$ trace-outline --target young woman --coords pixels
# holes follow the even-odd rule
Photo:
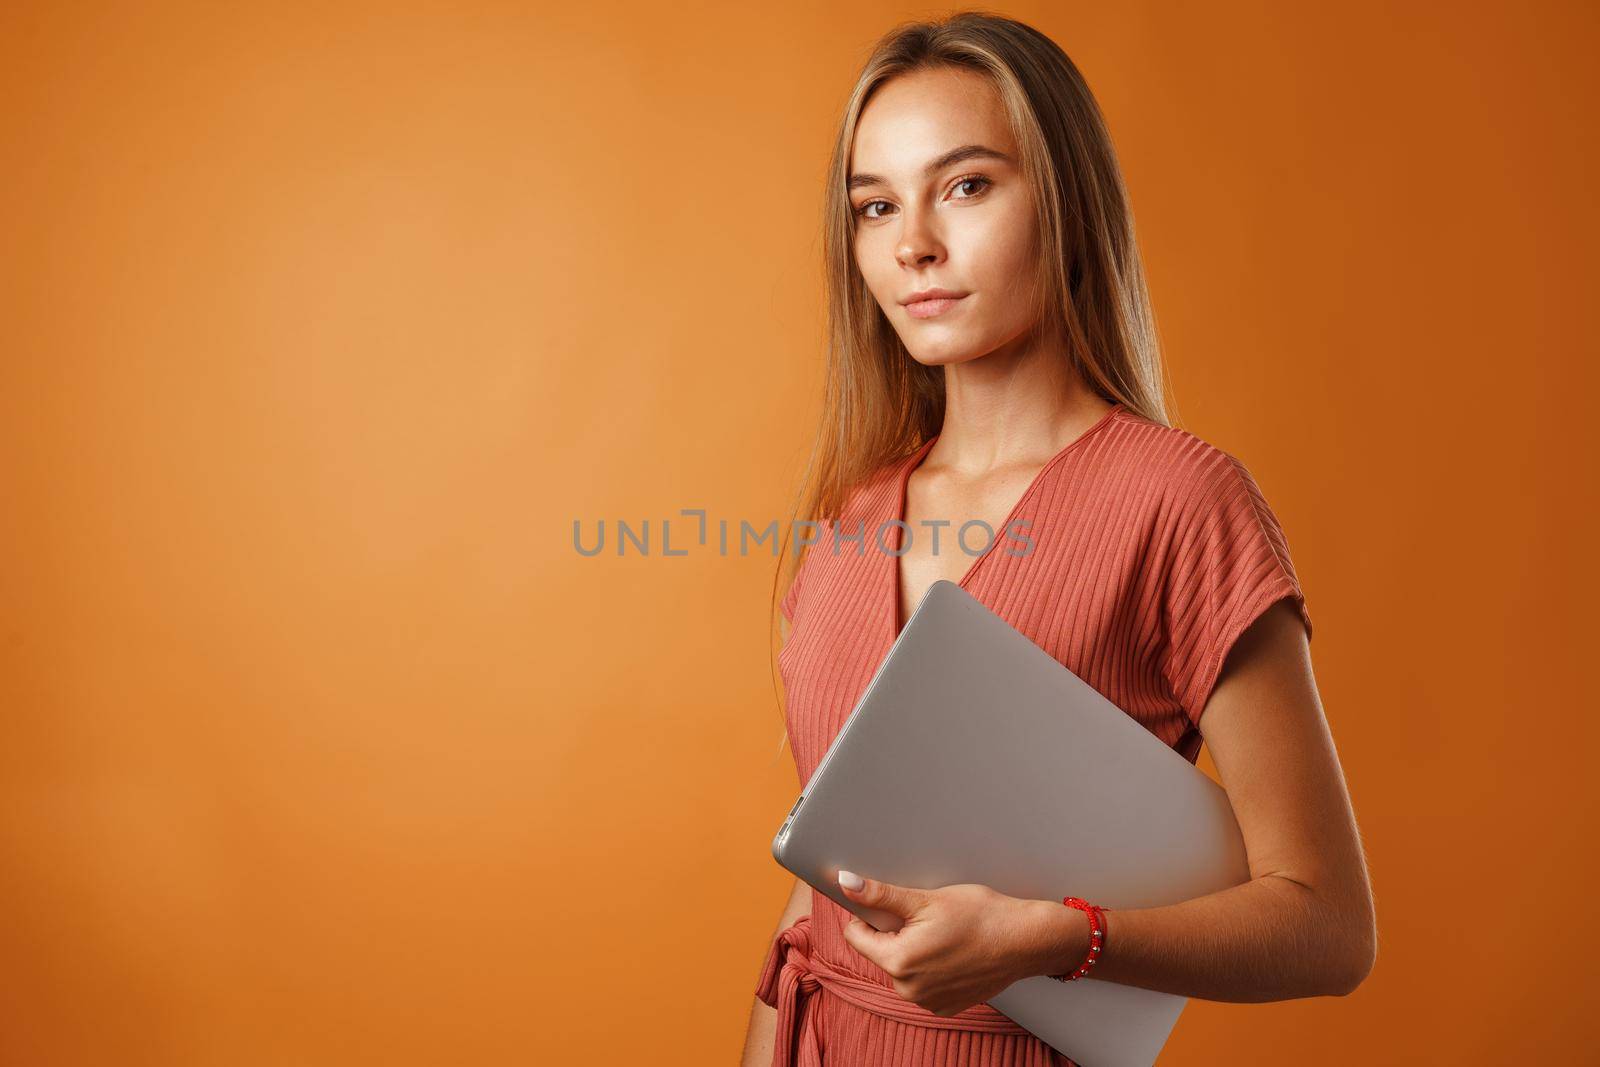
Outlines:
[[[797,513],[819,520],[783,598],[786,715],[800,782],[809,778],[916,604],[935,579],[954,580],[1192,762],[1208,742],[1247,844],[1251,881],[1173,906],[1092,914],[1062,901],[1020,900],[976,884],[918,890],[840,872],[847,897],[904,916],[899,932],[880,933],[798,881],[759,981],[745,1064],[1058,1065],[1071,1062],[983,1002],[1027,975],[1071,976],[1093,957],[1092,977],[1216,1001],[1260,1001],[1350,993],[1370,971],[1376,951],[1374,908],[1360,840],[1308,657],[1311,622],[1281,528],[1247,469],[1231,455],[1165,422],[1157,351],[1125,190],[1100,110],[1071,60],[1046,37],[1012,20],[972,13],[900,28],[878,44],[850,99],[831,163],[826,241],[832,338],[825,414]]]

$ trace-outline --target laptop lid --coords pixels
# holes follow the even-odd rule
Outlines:
[[[1222,890],[1250,879],[1245,847],[1225,792],[1206,775],[954,582],[940,580],[926,592],[773,840],[772,855],[782,866],[879,930],[898,929],[898,917],[850,902],[836,886],[840,868],[892,883],[928,889],[977,882],[1015,897],[1050,900],[1073,894],[1114,910],[1159,906]],[[1153,1064],[1186,1002],[1184,997],[1088,977],[1067,983],[1039,975],[1014,983],[988,1003],[1057,1050],[1088,1067]]]

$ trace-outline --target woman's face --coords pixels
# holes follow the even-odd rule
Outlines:
[[[856,130],[847,188],[855,219],[854,254],[866,284],[913,358],[929,365],[960,363],[988,354],[1018,338],[1034,324],[1029,295],[1035,267],[1037,217],[1000,96],[986,77],[960,69],[939,69],[898,76],[880,86],[863,111]],[[932,288],[950,291],[957,299],[911,302],[914,296]]]

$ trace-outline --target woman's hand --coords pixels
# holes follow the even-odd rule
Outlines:
[[[1038,952],[1036,902],[1013,898],[981,884],[958,884],[930,890],[903,887],[863,878],[861,889],[850,889],[851,873],[841,871],[839,885],[849,900],[901,916],[905,924],[896,932],[881,932],[854,915],[842,933],[851,947],[889,974],[900,997],[947,1018],[993,997],[1030,973],[1027,962]]]

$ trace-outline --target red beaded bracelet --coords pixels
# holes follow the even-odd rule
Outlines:
[[[1103,914],[1108,909],[1097,906],[1079,898],[1069,896],[1063,899],[1062,904],[1084,911],[1089,917],[1091,929],[1090,947],[1084,961],[1077,970],[1069,974],[1047,976],[1059,981],[1066,982],[1086,976],[1102,952],[1107,927]]]

